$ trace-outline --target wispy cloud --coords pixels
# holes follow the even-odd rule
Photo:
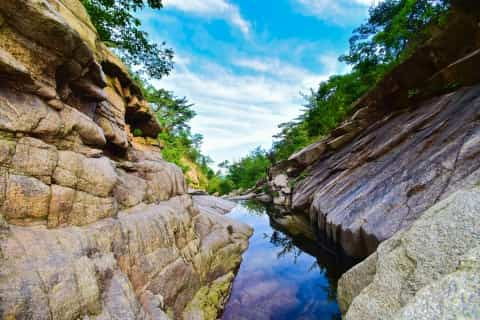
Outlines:
[[[332,23],[343,25],[358,24],[358,17],[364,17],[367,10],[370,6],[380,0],[293,0],[295,4],[299,6],[300,10],[303,14],[317,17],[322,20]]]
[[[164,0],[164,4],[167,9],[169,7],[192,14],[199,15],[206,17],[223,19],[240,30],[245,35],[249,35],[251,27],[248,21],[243,18],[238,7],[230,3],[226,0]]]
[[[256,57],[252,58],[247,57],[232,59],[232,67],[212,63],[199,57],[187,57],[177,54],[177,60],[176,69],[171,76],[157,83],[157,85],[173,91],[179,95],[185,95],[194,103],[198,116],[192,121],[192,128],[206,137],[203,151],[210,155],[217,161],[231,158],[233,149],[236,155],[245,154],[250,150],[258,145],[267,148],[271,146],[271,138],[278,130],[277,125],[296,117],[300,111],[303,100],[299,93],[314,87],[321,81],[327,79],[330,74],[340,70],[333,70],[334,66],[325,66],[329,73],[319,75],[302,68],[277,59]],[[234,72],[231,67],[242,68],[252,72],[242,73]]]

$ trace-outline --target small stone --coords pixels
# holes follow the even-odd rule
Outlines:
[[[57,99],[52,99],[47,102],[48,105],[57,110],[62,110],[65,106],[63,102]]]
[[[48,99],[52,99],[56,98],[57,94],[55,89],[51,87],[43,86],[37,90],[36,94],[43,98]]]

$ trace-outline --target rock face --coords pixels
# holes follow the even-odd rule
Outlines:
[[[458,191],[430,208],[408,229],[398,233],[393,237],[380,245],[377,251],[366,260],[345,274],[340,281],[338,291],[340,305],[345,314],[346,319],[480,319],[480,224],[478,217],[480,210],[480,187],[471,189]]]
[[[458,190],[472,186],[479,181],[480,155],[480,78],[476,70],[480,64],[480,34],[478,9],[467,13],[455,8],[447,26],[390,73],[372,90],[354,104],[352,115],[328,136],[295,154],[289,159],[273,167],[269,173],[269,183],[274,192],[276,203],[286,205],[297,211],[308,211],[311,224],[317,227],[319,234],[338,244],[351,256],[365,257],[374,252],[380,242],[390,238],[397,232],[408,227],[427,209]]]
[[[189,305],[188,314],[198,319],[217,312],[226,297],[232,276],[248,243],[250,228],[223,217],[206,203],[198,209],[187,194],[185,180],[180,169],[161,158],[159,145],[154,140],[160,128],[140,90],[132,81],[125,66],[98,40],[96,32],[80,2],[76,0],[17,0],[0,2],[0,319],[156,319],[181,318]],[[195,304],[208,287],[221,296],[216,303],[209,304],[206,312]],[[129,131],[140,128],[146,137],[134,140]],[[215,289],[220,282],[222,290]]]

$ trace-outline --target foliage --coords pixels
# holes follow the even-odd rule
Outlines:
[[[236,189],[241,189],[245,190],[254,186],[258,180],[266,177],[267,169],[271,164],[266,151],[259,147],[258,147],[249,154],[240,160],[227,165],[227,176],[233,183]]]
[[[159,45],[150,41],[147,33],[141,30],[141,21],[133,15],[147,5],[147,6],[153,9],[162,9],[162,4],[161,0],[148,0],[145,5],[144,0],[81,0],[92,20],[101,40],[109,46],[115,49],[118,53],[128,65],[141,68],[137,71],[142,75],[154,78],[159,79],[163,76],[168,75],[173,67],[173,50],[166,47],[165,43]]]
[[[349,53],[340,57],[340,61],[353,65],[355,70],[359,71],[364,81],[374,82],[379,80],[386,71],[409,55],[415,49],[417,45],[425,41],[434,27],[441,25],[445,21],[448,8],[448,0],[385,0],[370,9],[370,14],[368,20],[358,28],[354,30],[354,34],[350,39],[350,49]]]
[[[208,188],[207,189],[208,193],[212,194],[216,194],[223,195],[228,194],[233,191],[235,187],[232,181],[228,178],[223,176],[219,173],[209,180]]]
[[[345,116],[349,110],[350,105],[370,87],[362,81],[357,71],[348,74],[339,76],[332,76],[328,81],[321,83],[316,91],[312,90],[309,96],[307,96],[307,103],[301,116],[293,121],[281,124],[280,126],[281,132],[277,135],[273,137],[277,139],[273,146],[273,156],[275,161],[279,161],[287,158],[294,152],[318,139],[318,137],[325,135],[333,129]]]
[[[276,135],[272,151],[272,157],[274,161],[284,160],[300,149],[326,135],[342,121],[348,113],[351,104],[372,87],[393,67],[407,57],[415,48],[419,44],[426,40],[433,30],[443,24],[447,16],[449,6],[447,0],[383,0],[370,9],[370,15],[367,21],[355,30],[350,40],[350,49],[348,54],[342,56],[338,59],[352,66],[352,70],[349,74],[332,76],[329,80],[320,84],[317,90],[312,90],[309,95],[305,96],[307,102],[302,114],[294,120],[280,125],[280,133]]]
[[[180,134],[183,132],[188,132],[190,129],[188,122],[196,116],[195,110],[192,110],[193,104],[190,104],[185,97],[181,98],[174,96],[173,93],[163,89],[157,89],[150,85],[145,87],[143,91],[144,95],[149,102],[157,116],[159,122],[164,131],[175,134]]]
[[[241,159],[232,163],[225,161],[218,165],[226,171],[225,175],[218,173],[212,182],[209,188],[209,192],[214,193],[225,194],[229,193],[233,190],[245,190],[255,186],[258,181],[266,177],[267,169],[271,164],[268,153],[260,147],[258,147]]]

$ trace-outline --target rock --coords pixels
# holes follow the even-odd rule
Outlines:
[[[16,59],[7,51],[1,48],[0,49],[0,70],[1,70],[6,73],[20,74],[24,75],[28,74],[28,71],[24,65]],[[1,17],[0,20],[2,19]],[[0,25],[1,27],[1,22]]]
[[[480,247],[477,247],[461,258],[460,264],[456,271],[436,281],[422,289],[416,294],[413,302],[409,304],[396,314],[395,319],[414,319],[424,320],[441,318],[442,319],[478,319],[480,315]]]
[[[394,319],[397,315],[399,319],[409,319],[415,310],[419,310],[418,319],[456,318],[458,317],[475,318],[479,311],[477,307],[472,308],[470,302],[475,303],[480,297],[477,289],[479,284],[476,269],[468,271],[469,262],[475,265],[479,261],[465,260],[464,255],[480,246],[480,224],[476,218],[480,209],[480,188],[476,187],[468,190],[458,191],[430,208],[409,228],[381,244],[374,255],[344,275],[339,283],[339,297],[343,310],[346,314],[345,319]],[[453,299],[448,302],[447,297]]]
[[[110,195],[118,180],[118,177],[110,160],[104,157],[98,158],[86,158],[85,156],[69,151],[60,151],[59,153],[57,166],[53,175],[54,182],[62,186],[73,188],[102,197]]]
[[[269,171],[269,183],[276,203],[291,204],[292,211],[308,211],[311,222],[318,230],[319,235],[339,244],[351,256],[365,257],[374,252],[380,242],[390,238],[397,232],[408,227],[428,208],[458,190],[474,185],[480,166],[478,159],[480,145],[477,139],[479,126],[480,75],[474,71],[480,62],[480,30],[478,26],[478,10],[473,10],[473,1],[459,0],[459,4],[453,4],[450,19],[441,29],[433,32],[431,38],[419,47],[381,79],[375,86],[350,106],[351,115],[328,135],[272,167]],[[275,178],[282,174],[288,176],[289,181],[295,182],[291,196],[281,188],[275,187]],[[452,84],[458,84],[458,88],[452,89]]]
[[[234,276],[233,272],[228,274],[217,279],[210,285],[202,288],[198,291],[193,299],[189,304],[183,314],[183,319],[188,320],[217,319],[219,311],[226,302],[225,298],[229,294]]]
[[[325,140],[321,140],[312,144],[301,150],[295,153],[289,157],[289,160],[297,162],[300,165],[305,167],[311,164],[315,161],[321,157],[321,156],[326,150]]]
[[[85,144],[89,145],[98,146],[102,146],[106,144],[106,139],[102,130],[102,129],[87,116],[73,108],[68,106],[60,111],[60,116],[64,124],[63,130],[65,135],[69,134],[73,131],[78,133]]]
[[[219,214],[227,214],[238,205],[231,201],[216,197],[205,195],[196,195],[192,197],[195,206],[201,210],[201,211],[212,212]]]
[[[317,226],[320,233],[341,245],[348,254],[356,256],[367,256],[374,252],[379,243],[391,237],[397,232],[409,226],[428,208],[457,190],[474,185],[475,179],[468,178],[480,169],[480,162],[476,161],[480,150],[478,138],[479,123],[475,120],[480,113],[480,86],[467,88],[424,102],[412,111],[398,114],[379,122],[362,135],[355,138],[345,146],[327,156],[310,167],[307,176],[296,184],[292,196],[292,206],[294,210],[308,210],[312,223]]]
[[[280,174],[273,178],[273,184],[274,186],[279,188],[283,188],[288,186],[288,176],[284,174]]]
[[[122,170],[117,170],[118,175],[119,179],[117,184],[114,190],[114,197],[118,200],[119,204],[126,208],[132,207],[144,201],[147,191],[147,185],[146,181],[138,177],[133,174],[129,174]]]
[[[61,127],[61,121],[59,115],[44,102],[36,96],[17,92],[7,88],[0,88],[0,130],[15,132],[31,132],[37,134],[48,135],[53,136],[59,134]]]
[[[28,176],[32,176],[38,178],[48,184],[50,183],[51,177],[57,164],[58,158],[58,154],[56,148],[43,142],[42,140],[26,137],[18,140],[16,147],[15,153],[12,160],[13,169],[16,173]]]
[[[39,180],[29,177],[17,175],[9,175],[6,186],[5,200],[1,209],[4,217],[10,222],[13,220],[28,218],[39,219],[44,218],[45,220],[48,215],[50,197],[51,195],[50,188]]]

